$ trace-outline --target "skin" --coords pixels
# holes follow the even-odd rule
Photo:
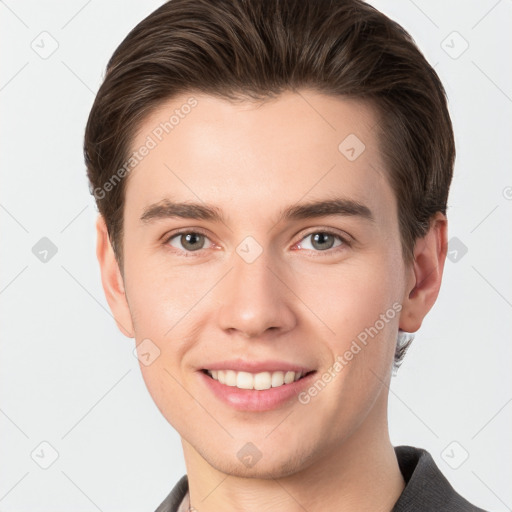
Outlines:
[[[438,296],[446,253],[447,219],[440,213],[433,217],[429,233],[415,244],[413,264],[403,262],[396,203],[379,150],[376,114],[369,104],[310,91],[288,92],[262,103],[247,100],[235,102],[195,93],[198,104],[144,159],[128,177],[124,215],[124,269],[119,269],[101,215],[97,222],[97,252],[106,297],[120,330],[138,343],[149,337],[161,352],[150,366],[140,365],[146,385],[160,411],[181,436],[189,483],[191,505],[201,512],[246,510],[251,511],[390,511],[405,487],[388,433],[387,414],[388,389],[398,329],[415,333]],[[203,383],[198,371],[214,361],[238,357],[250,360],[279,359],[316,369],[321,376],[364,330],[374,324],[395,303],[403,308],[307,405],[294,398],[277,409],[260,412],[238,411],[218,400]],[[323,216],[311,219],[276,222],[280,212],[290,205],[341,196],[365,204],[373,214],[373,222],[358,216]],[[167,197],[175,201],[212,203],[224,212],[224,222],[170,217],[143,223],[140,218],[147,207]],[[139,148],[154,128],[188,100],[191,94],[173,98],[144,120],[132,145]],[[367,147],[355,161],[349,161],[337,148],[348,134],[355,134]],[[263,250],[260,257],[248,264],[235,250],[247,236],[252,236]],[[241,463],[236,453],[249,441],[263,454],[252,468]],[[204,231],[206,238],[193,242],[199,251],[192,251],[181,236],[170,237],[181,228]],[[314,242],[314,234],[333,230],[332,247]]]

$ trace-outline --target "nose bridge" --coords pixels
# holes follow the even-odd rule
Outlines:
[[[220,326],[226,330],[236,330],[248,337],[261,335],[268,329],[289,330],[295,323],[295,317],[290,302],[290,296],[276,268],[279,265],[272,261],[270,251],[263,251],[254,259],[245,257],[252,249],[247,252],[243,252],[244,247],[242,243],[233,257],[233,269],[223,282],[220,300],[221,306],[218,317]]]

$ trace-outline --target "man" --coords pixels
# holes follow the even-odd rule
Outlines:
[[[142,375],[158,408],[180,435],[187,471],[157,511],[241,511],[480,511],[455,492],[424,449],[391,446],[387,423],[388,388],[393,366],[399,364],[411,339],[438,296],[447,248],[446,206],[456,150],[442,83],[402,27],[360,0],[173,0],[163,5],[133,29],[112,56],[88,121],[84,146],[90,184],[99,209],[97,253],[106,297],[121,332],[136,339]]]

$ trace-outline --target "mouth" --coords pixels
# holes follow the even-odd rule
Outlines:
[[[257,390],[261,391],[286,386],[302,379],[315,372],[315,370],[307,371],[272,371],[274,372],[266,371],[255,373],[231,370],[232,369],[218,370],[201,369],[201,371],[213,380],[217,381],[224,385],[240,389],[249,390]]]

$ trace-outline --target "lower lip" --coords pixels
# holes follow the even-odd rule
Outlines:
[[[218,398],[225,403],[238,410],[245,411],[266,411],[276,409],[297,396],[304,388],[309,386],[312,378],[316,372],[313,372],[298,380],[292,383],[265,390],[256,390],[240,389],[236,387],[223,384],[208,375],[202,371],[199,371],[200,377],[214,394]]]

